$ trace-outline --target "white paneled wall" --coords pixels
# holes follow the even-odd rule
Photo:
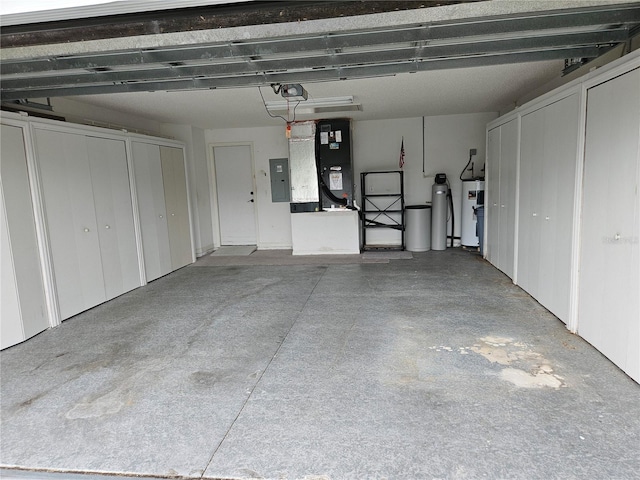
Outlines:
[[[3,114],[2,129],[0,236],[2,243],[2,290],[0,327],[2,331],[2,349],[15,344],[63,320],[142,285],[145,280],[143,264],[149,269],[146,282],[194,261],[188,193],[183,146],[177,142],[97,128],[23,117],[19,115]],[[164,237],[155,229],[150,236],[148,225],[160,217],[164,226]],[[137,166],[135,174],[129,168]],[[132,152],[140,158],[131,158]]]
[[[640,382],[640,255],[639,251],[640,207],[638,188],[640,176],[640,53],[637,51],[521,107],[507,116],[489,124],[487,128],[488,198],[491,204],[486,213],[487,259],[504,272],[574,331],[579,333],[633,378]],[[502,225],[502,197],[510,197],[516,191],[515,231],[505,231]],[[516,165],[517,176],[513,176],[513,163],[505,164],[505,147],[510,153],[509,158],[518,158]],[[504,261],[512,260],[516,268],[512,276]],[[505,130],[510,124],[518,126],[507,135]],[[514,245],[515,249],[508,251],[504,244]]]

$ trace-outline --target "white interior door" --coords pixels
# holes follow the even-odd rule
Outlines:
[[[640,122],[640,68],[588,90],[586,142],[584,166],[580,272],[579,280],[578,333],[637,381],[640,381],[640,266],[638,236],[640,219],[640,204],[638,190],[640,162],[639,142]]]
[[[247,145],[214,147],[214,158],[221,241],[221,245],[256,245],[257,242],[254,195],[251,154],[251,147]]]

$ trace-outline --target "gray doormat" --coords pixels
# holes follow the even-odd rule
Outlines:
[[[409,251],[388,251],[383,250],[379,251],[367,251],[362,253],[363,259],[383,259],[392,260],[413,259],[413,254]]]
[[[210,256],[248,256],[252,254],[256,250],[256,246],[251,245],[247,246],[222,246],[213,252]]]

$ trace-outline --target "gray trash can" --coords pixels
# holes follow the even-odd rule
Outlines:
[[[406,250],[414,252],[423,252],[431,249],[431,205],[410,205],[405,207],[405,235]]]
[[[484,206],[478,206],[475,210],[477,219],[476,228],[476,233],[479,239],[479,243],[480,251],[481,255],[484,255],[483,241],[484,239]]]

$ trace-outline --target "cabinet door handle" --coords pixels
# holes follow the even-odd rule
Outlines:
[[[617,232],[614,236],[614,240],[619,241],[621,239],[621,235],[618,233]]]
[[[532,215],[533,217],[537,217],[537,213],[533,213]]]
[[[173,214],[172,212],[171,216],[175,216],[174,212]]]
[[[502,206],[501,204],[501,208],[505,208],[505,207],[504,203]]]
[[[550,218],[549,216],[546,216],[545,219],[546,220],[548,221]]]
[[[159,217],[160,219],[164,218],[163,215],[159,215]]]
[[[110,226],[109,225],[105,225],[105,229],[110,229]]]
[[[84,232],[86,233],[90,232],[90,229],[88,228],[84,228]]]

